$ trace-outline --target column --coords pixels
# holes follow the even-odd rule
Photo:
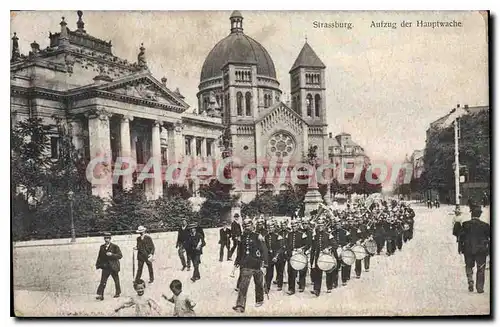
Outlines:
[[[152,127],[151,157],[154,161],[154,177],[152,181],[153,191],[153,199],[157,199],[163,195],[162,173],[161,168],[161,140],[160,135],[161,121],[154,121]],[[157,166],[160,171],[158,174],[156,170]]]
[[[191,137],[189,143],[191,156],[193,160],[196,158],[196,137],[192,136]]]
[[[123,159],[128,160],[132,163],[134,161],[131,146],[130,121],[133,121],[133,117],[129,116],[124,116],[121,118],[120,133],[120,156],[127,159]],[[122,186],[124,190],[128,190],[132,189],[133,185],[133,174],[131,173],[122,176]],[[127,160],[122,169],[126,169],[128,166]]]
[[[83,152],[84,146],[84,141],[82,137],[83,133],[83,125],[81,121],[82,120],[74,120],[70,122],[72,139],[72,143],[76,150],[78,154],[78,158],[82,158],[84,154]]]
[[[168,144],[167,149],[168,147],[168,152],[169,164],[176,163],[182,161],[184,154],[184,141],[182,133],[183,127],[182,123],[179,122],[170,126],[168,129],[168,138],[167,142]]]
[[[93,176],[95,180],[92,183],[92,194],[100,197],[104,199],[111,199],[113,194],[112,189],[112,175],[111,156],[110,131],[109,120],[110,114],[102,110],[96,110],[88,115],[89,140],[91,163],[95,163],[93,171]],[[92,161],[95,159],[100,159],[98,160]]]
[[[207,161],[207,140],[206,138],[202,138],[201,145],[201,161],[203,162]]]

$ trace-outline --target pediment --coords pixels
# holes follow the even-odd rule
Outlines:
[[[301,135],[304,131],[304,127],[308,125],[301,117],[285,104],[283,102],[279,102],[267,113],[257,121],[257,124],[261,124],[263,134],[266,134],[271,131],[275,129],[278,125],[281,127],[285,127],[287,130],[295,135]]]
[[[186,109],[190,106],[185,103],[180,95],[175,92],[174,93],[148,73],[146,74],[141,74],[137,76],[129,76],[106,84],[99,87],[100,90],[110,92],[119,95],[155,102],[166,105],[180,107]]]

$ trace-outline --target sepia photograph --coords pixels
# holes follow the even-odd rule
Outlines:
[[[490,11],[249,11],[236,9],[223,11],[56,11],[28,10],[10,11],[10,211],[12,317],[171,317],[410,317],[491,316],[490,211],[491,196]]]

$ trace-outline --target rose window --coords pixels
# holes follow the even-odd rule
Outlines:
[[[272,136],[269,140],[268,145],[268,152],[271,156],[280,157],[287,157],[292,155],[295,150],[296,145],[294,139],[288,133],[278,132]]]

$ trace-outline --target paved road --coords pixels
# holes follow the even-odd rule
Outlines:
[[[361,280],[352,279],[347,286],[336,289],[330,294],[323,293],[318,299],[309,293],[310,285],[306,292],[288,296],[284,292],[277,292],[274,285],[271,291],[269,300],[260,308],[254,308],[254,289],[251,283],[248,295],[246,316],[343,316],[422,315],[489,314],[490,279],[487,275],[484,294],[468,293],[463,258],[458,255],[455,238],[451,234],[451,207],[444,206],[438,209],[431,209],[415,206],[416,218],[414,239],[403,246],[403,250],[390,257],[383,255],[373,257],[370,273],[363,272]],[[113,281],[109,280],[104,303],[95,301],[94,296],[100,277],[94,266],[99,244],[80,244],[42,247],[14,248],[14,271],[15,307],[18,313],[26,316],[41,315],[110,315],[114,308],[128,295],[132,295],[132,242],[119,242],[124,255],[121,275],[123,294],[121,299],[113,299]],[[172,305],[160,299],[162,293],[170,294],[168,286],[172,279],[181,279],[186,292],[198,303],[196,310],[198,316],[239,316],[231,310],[237,295],[233,290],[237,279],[229,278],[232,267],[232,262],[218,262],[218,230],[208,230],[206,251],[202,258],[201,271],[202,279],[194,284],[189,281],[190,273],[180,271],[181,267],[174,246],[176,233],[169,234],[164,238],[156,241],[158,259],[155,263],[156,282],[146,290],[147,294],[158,300],[166,315],[171,315]],[[482,217],[489,221],[489,211],[485,210]],[[144,266],[144,276],[148,275]]]

